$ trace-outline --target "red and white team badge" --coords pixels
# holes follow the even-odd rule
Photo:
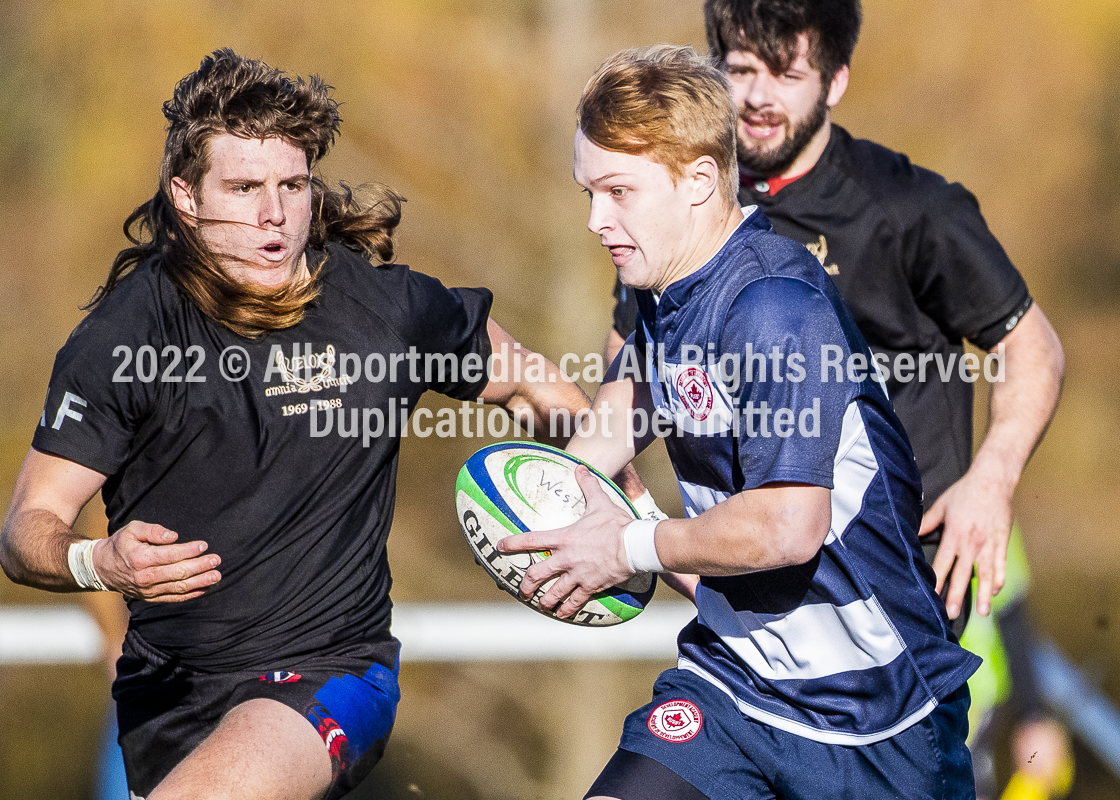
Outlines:
[[[683,699],[678,699],[661,704],[652,711],[648,720],[648,728],[655,735],[667,741],[677,743],[687,741],[695,737],[702,727],[702,715],[697,706]]]
[[[714,402],[714,394],[707,374],[700,368],[694,366],[685,368],[676,378],[675,385],[677,393],[688,412],[696,420],[703,421],[710,415]]]

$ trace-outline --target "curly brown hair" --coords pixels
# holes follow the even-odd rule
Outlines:
[[[229,49],[220,49],[203,59],[199,68],[178,82],[172,98],[162,106],[169,123],[157,193],[131,213],[124,223],[124,233],[132,244],[117,254],[106,280],[85,308],[91,309],[104,300],[131,270],[152,256],[160,255],[165,274],[203,313],[242,336],[252,338],[297,324],[318,293],[317,270],[309,280],[295,280],[278,290],[267,290],[233,280],[220,264],[223,257],[206,247],[195,225],[201,220],[186,220],[174,207],[171,182],[176,176],[198,191],[210,166],[210,143],[215,136],[226,134],[255,139],[279,138],[305,151],[309,170],[329,151],[342,121],[331,88],[316,76],[291,78],[261,61],[240,56]],[[332,189],[316,178],[311,181],[313,211],[308,245],[321,248],[330,239],[384,263],[393,258],[393,234],[400,220],[402,197],[387,187],[374,185],[358,196],[344,184]]]

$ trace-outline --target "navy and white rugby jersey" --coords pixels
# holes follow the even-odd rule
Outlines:
[[[753,207],[743,211],[748,217],[705,267],[670,286],[656,301],[650,291],[639,291],[640,325],[631,344],[642,357],[656,407],[672,417],[674,430],[665,440],[690,518],[737,493],[774,482],[801,482],[831,489],[832,527],[819,553],[806,564],[730,577],[702,577],[697,594],[698,617],[679,636],[679,667],[695,672],[730,694],[746,716],[826,744],[865,744],[888,738],[921,719],[968,678],[981,662],[952,641],[948,621],[917,539],[921,513],[920,479],[910,445],[881,384],[867,377],[870,352],[820,263],[802,245],[772,233],[764,215]]]

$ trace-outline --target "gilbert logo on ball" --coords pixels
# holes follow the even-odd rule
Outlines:
[[[647,723],[649,730],[661,739],[675,743],[687,741],[695,737],[702,727],[702,714],[695,704],[682,699],[662,703],[651,712]]]
[[[496,543],[507,536],[530,531],[557,529],[572,524],[584,514],[586,507],[584,496],[575,479],[575,467],[584,463],[561,450],[532,442],[515,441],[495,444],[483,448],[470,457],[459,473],[455,489],[457,515],[464,535],[477,561],[490,575],[499,587],[540,613],[556,618],[553,613],[539,607],[539,599],[553,583],[548,581],[528,600],[520,596],[518,588],[527,568],[551,555],[547,552],[503,554],[496,550]],[[561,621],[586,626],[609,626],[632,619],[643,610],[653,593],[655,581],[654,575],[640,574],[620,585],[596,594],[572,617]],[[592,469],[601,487],[614,503],[636,519],[638,515],[620,489],[602,474]]]

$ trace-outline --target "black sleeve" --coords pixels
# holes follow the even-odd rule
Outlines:
[[[999,319],[992,325],[982,330],[976,335],[969,338],[979,346],[986,350],[991,350],[1012,330],[1017,326],[1019,322],[1033,304],[1033,298],[1028,295],[1024,301],[1007,317]]]
[[[909,276],[917,303],[951,338],[967,338],[982,349],[989,350],[997,344],[1025,312],[1030,300],[1025,282],[987,226],[975,197],[958,183],[942,184],[927,190],[928,201],[921,213],[916,270]]]
[[[107,475],[113,474],[127,461],[136,432],[157,401],[159,353],[163,346],[156,302],[139,275],[120,286],[77,326],[56,357],[43,412],[32,443],[34,449],[70,460]]]
[[[614,290],[615,305],[613,313],[613,328],[623,339],[627,339],[635,330],[638,308],[634,290],[624,285],[616,278]]]
[[[409,293],[412,306],[410,317],[414,322],[412,342],[425,357],[425,378],[428,388],[456,399],[475,399],[484,390],[488,382],[488,363],[491,353],[487,324],[493,296],[487,288],[446,288],[438,280],[417,272],[410,272],[411,289]]]

